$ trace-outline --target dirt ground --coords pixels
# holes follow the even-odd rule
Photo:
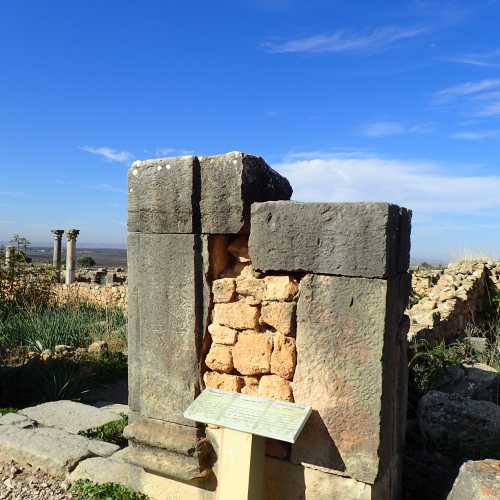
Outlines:
[[[65,500],[74,498],[67,490],[69,486],[66,482],[54,478],[40,471],[29,466],[20,466],[11,461],[0,461],[0,500]]]

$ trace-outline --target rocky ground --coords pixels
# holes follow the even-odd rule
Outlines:
[[[0,462],[0,500],[63,500],[75,498],[68,490],[69,486],[66,482],[52,477],[39,470],[25,465],[21,466],[11,461],[5,462]]]

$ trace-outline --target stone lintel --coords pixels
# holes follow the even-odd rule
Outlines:
[[[407,271],[409,262],[411,212],[407,209],[386,203],[303,203],[287,201],[256,203],[252,204],[251,229],[249,244],[250,258],[255,269],[261,271],[307,272],[321,274],[378,278],[387,278]]]
[[[262,158],[237,152],[220,155],[203,157],[188,156],[156,159],[134,162],[129,171],[128,179],[129,189],[128,230],[132,232],[154,233],[235,234],[249,231],[250,204],[256,201],[287,199],[291,196],[292,190],[287,180],[268,166]]]

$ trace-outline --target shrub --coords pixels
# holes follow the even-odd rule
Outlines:
[[[96,266],[96,262],[92,257],[88,256],[83,256],[79,258],[77,262],[79,266],[84,267],[92,267]]]

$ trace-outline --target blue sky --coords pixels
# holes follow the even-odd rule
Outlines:
[[[221,0],[213,2],[83,0],[67,1],[10,0],[0,5],[0,242],[19,231],[33,241],[50,243],[50,228],[80,227],[80,243],[124,244],[126,231],[126,167],[135,159],[192,153],[201,155],[236,150],[259,154],[291,180],[297,200],[334,201],[386,200],[414,209],[413,256],[446,260],[470,253],[500,255],[500,1],[449,1]]]

